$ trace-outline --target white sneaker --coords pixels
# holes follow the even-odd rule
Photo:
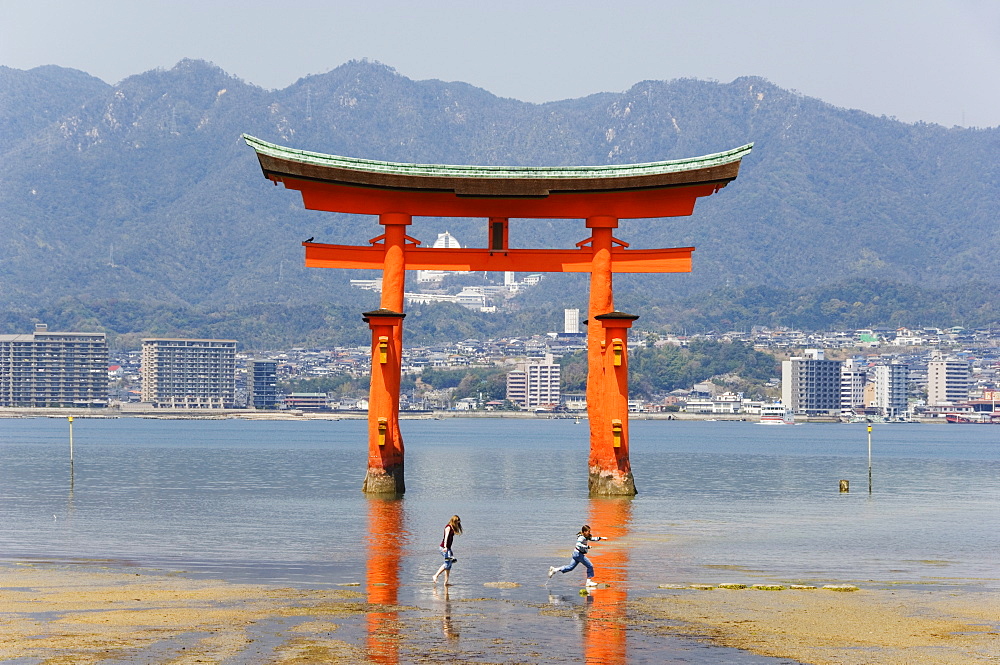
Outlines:
[[[598,586],[599,583],[593,580],[589,579],[586,582],[586,586],[589,587],[594,587]]]
[[[548,573],[548,577],[550,578],[554,575],[553,574],[559,569],[553,566],[550,566]]]

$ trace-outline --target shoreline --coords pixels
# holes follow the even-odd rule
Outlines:
[[[477,584],[449,593],[416,593],[416,604],[404,606],[377,601],[385,593],[355,583],[324,589],[288,588],[193,578],[174,573],[97,562],[69,563],[0,563],[0,660],[36,659],[40,662],[100,663],[107,660],[155,663],[252,662],[269,664],[400,662],[469,662],[491,654],[491,663],[502,653],[502,662],[578,662],[576,638],[559,628],[566,621],[583,621],[595,631],[627,631],[628,651],[667,655],[684,639],[802,663],[822,665],[995,663],[1000,656],[1000,600],[992,593],[939,588],[932,585],[904,588],[875,584],[847,594],[820,589],[772,591],[686,588],[655,590],[625,602],[620,611],[604,606],[598,589],[595,604],[581,603],[579,612],[563,610],[564,605],[538,604],[513,590],[491,598]],[[523,635],[525,623],[552,636],[542,640]],[[608,628],[607,619],[613,615],[621,619],[620,629]]]
[[[327,421],[350,420],[367,420],[368,414],[364,411],[319,411],[315,412],[263,411],[239,409],[211,410],[121,409],[114,407],[102,409],[68,408],[32,408],[0,407],[0,418],[59,418],[102,419],[137,418],[164,420],[216,420],[297,421],[314,420]],[[539,413],[515,411],[458,411],[437,410],[433,411],[400,411],[400,420],[487,419],[568,420],[588,421],[587,413]],[[665,421],[742,422],[757,424],[760,417],[752,414],[734,415],[679,413],[630,413],[630,421],[652,420]],[[944,418],[920,418],[907,423],[879,422],[871,423],[882,425],[915,424],[947,425]],[[832,417],[811,417],[797,420],[796,425],[822,423],[851,424]]]

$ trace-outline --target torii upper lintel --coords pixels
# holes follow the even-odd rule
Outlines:
[[[711,195],[737,177],[742,158],[751,151],[752,144],[703,157],[628,165],[553,167],[515,167],[412,164],[350,158],[292,149],[244,135],[245,141],[256,150],[265,177],[302,193],[304,204],[309,209],[361,214],[404,213],[413,216],[432,216],[573,219],[607,216],[619,219],[668,217],[691,215],[697,198]]]

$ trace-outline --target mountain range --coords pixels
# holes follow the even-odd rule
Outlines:
[[[501,98],[466,83],[410,80],[380,62],[354,61],[274,91],[251,85],[207,62],[185,59],[169,70],[144,71],[113,86],[78,70],[49,66],[23,71],[0,66],[0,304],[0,327],[14,333],[33,319],[106,330],[114,334],[240,333],[262,344],[278,343],[281,333],[246,332],[250,321],[259,329],[263,307],[277,323],[313,308],[319,320],[291,342],[339,340],[340,319],[378,305],[371,294],[350,289],[348,279],[369,274],[303,268],[301,241],[361,244],[382,233],[376,219],[304,210],[297,193],[267,183],[242,133],[287,146],[354,157],[407,162],[500,165],[584,165],[634,163],[699,156],[754,142],[736,181],[697,204],[692,217],[623,221],[616,235],[634,247],[696,246],[692,274],[620,277],[616,283],[621,308],[645,316],[649,325],[796,325],[795,308],[815,293],[836,321],[854,311],[863,325],[954,323],[936,318],[958,317],[980,326],[1000,322],[997,285],[1000,278],[1000,128],[976,129],[905,123],[827,104],[750,76],[725,83],[689,79],[639,82],[627,91],[541,104]],[[517,328],[532,320],[548,325],[564,307],[585,307],[587,286],[582,276],[551,275],[522,302]],[[511,220],[511,247],[570,247],[589,235],[580,220]],[[486,220],[416,219],[410,234],[428,244],[447,229],[464,245],[485,246]],[[741,299],[760,303],[743,311],[765,320],[704,319],[710,308],[729,310]],[[438,316],[466,322],[468,315],[440,306]],[[872,307],[884,293],[910,294]],[[950,299],[961,306],[926,308],[925,304]]]

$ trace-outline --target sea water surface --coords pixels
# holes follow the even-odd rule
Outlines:
[[[630,426],[631,459],[639,495],[631,500],[590,499],[587,495],[588,428],[571,420],[477,419],[408,420],[401,423],[406,449],[406,498],[389,502],[367,498],[360,490],[366,465],[365,421],[301,421],[74,419],[74,461],[70,465],[67,420],[59,418],[0,419],[0,561],[110,562],[250,582],[319,588],[380,578],[391,580],[398,603],[421,601],[440,562],[437,545],[449,516],[460,514],[466,532],[456,539],[452,595],[483,596],[485,581],[511,581],[522,587],[488,592],[527,602],[577,601],[583,570],[545,580],[548,567],[568,562],[576,532],[584,522],[611,540],[592,549],[598,579],[633,597],[657,593],[658,585],[704,583],[913,584],[1000,589],[1000,428],[953,425],[890,424],[873,426],[871,492],[868,483],[868,438],[865,425],[823,424],[764,426],[747,422],[633,421]],[[724,662],[779,662],[742,655]],[[850,493],[839,493],[839,480],[850,480]]]

